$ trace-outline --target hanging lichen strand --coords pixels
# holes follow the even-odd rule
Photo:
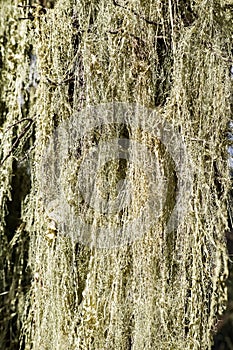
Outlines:
[[[26,224],[21,221],[21,211],[23,207],[23,203],[30,189],[30,169],[27,154],[30,147],[30,139],[32,122],[28,113],[29,109],[29,96],[31,89],[29,78],[29,67],[30,35],[28,35],[26,23],[18,20],[20,13],[12,1],[1,1],[0,8],[0,140],[0,222],[0,296],[1,300],[0,335],[0,349],[16,349],[19,345],[19,336],[21,325],[21,319],[24,308],[25,295],[28,290],[29,270],[25,271],[28,253],[29,238],[24,228]]]
[[[1,43],[6,56],[13,39],[19,43],[4,62],[16,62],[16,67],[4,65],[6,77],[1,99],[5,104],[2,124],[3,140],[1,148],[5,159],[1,168],[1,241],[3,255],[8,248],[10,237],[4,218],[7,214],[6,198],[10,198],[13,156],[23,160],[23,148],[11,148],[19,136],[19,146],[23,145],[24,131],[30,120],[17,124],[16,132],[8,127],[25,118],[32,119],[34,130],[34,147],[29,154],[31,167],[31,190],[29,198],[21,197],[21,220],[25,227],[15,225],[15,238],[19,245],[23,242],[23,231],[29,233],[30,245],[28,267],[32,273],[31,287],[25,301],[23,294],[12,294],[13,301],[20,299],[20,307],[16,311],[23,322],[21,330],[21,349],[66,349],[125,350],[210,349],[217,314],[222,312],[226,302],[224,281],[228,275],[224,233],[227,228],[227,196],[229,189],[226,142],[226,131],[230,116],[230,97],[232,85],[229,74],[232,39],[232,10],[225,1],[155,1],[57,0],[53,9],[53,2],[44,2],[48,8],[19,8],[19,17],[30,15],[33,20],[22,20],[10,34],[6,34],[9,44]],[[125,188],[127,207],[107,206],[101,213],[98,192],[86,193],[83,183],[92,188],[93,165],[91,155],[103,151],[107,154],[107,148],[115,138],[122,140],[121,147],[130,153],[132,164],[123,157],[119,160],[110,159],[103,165],[99,156],[96,180],[102,198],[116,203],[118,185],[128,178],[131,188]],[[131,238],[118,245],[106,236],[104,242],[95,240],[100,232],[119,232]],[[20,103],[27,80],[31,81],[30,105],[22,115],[15,106]],[[186,208],[176,208],[177,193],[183,184],[190,185],[181,195],[187,198]],[[175,207],[178,215],[185,215],[178,225],[168,229],[169,218]],[[147,204],[152,187],[156,193],[159,202],[149,208]],[[149,156],[155,160],[157,189],[149,183],[154,177]],[[117,123],[116,115],[126,111],[128,123]],[[31,40],[30,58],[24,65],[26,54],[22,48]],[[1,21],[1,36],[9,18],[4,12]],[[8,11],[16,23],[15,9],[9,0]],[[181,173],[177,170],[179,148],[183,151],[180,162],[183,166]],[[22,259],[15,262],[15,269],[22,274]],[[153,222],[151,216],[155,217],[161,200],[163,211]],[[77,140],[67,139],[69,133],[80,136]],[[142,213],[140,226],[132,224]],[[92,122],[101,117],[102,125]],[[5,288],[5,274],[0,284]],[[14,349],[8,342],[6,349]],[[67,158],[61,158],[67,149]]]

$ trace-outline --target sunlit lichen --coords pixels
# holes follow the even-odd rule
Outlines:
[[[216,314],[222,312],[226,302],[225,279],[228,273],[224,233],[227,228],[227,201],[230,184],[227,162],[226,129],[231,117],[230,99],[232,84],[229,73],[232,42],[232,13],[223,1],[207,1],[198,0],[187,2],[120,1],[93,0],[87,1],[57,0],[55,6],[49,5],[45,12],[34,11],[33,20],[20,20],[27,8],[18,8],[9,0],[1,4],[0,35],[2,69],[1,74],[1,157],[6,159],[1,167],[1,189],[0,193],[1,219],[1,259],[2,267],[1,288],[10,295],[5,298],[4,322],[1,326],[5,349],[14,349],[6,340],[7,319],[17,312],[21,334],[21,349],[136,349],[210,349]],[[158,155],[162,175],[168,178],[170,192],[166,200],[167,211],[145,235],[131,244],[107,250],[88,247],[59,231],[56,224],[60,217],[53,214],[57,204],[50,199],[51,207],[44,207],[44,188],[41,184],[41,166],[48,139],[61,122],[69,120],[73,114],[89,106],[113,101],[133,103],[154,109],[179,132],[187,148],[194,171],[193,187],[189,204],[191,209],[184,221],[175,231],[167,233],[164,229],[168,213],[172,210],[176,188],[174,163],[157,139],[137,127],[131,128],[127,137],[141,142]],[[74,193],[76,177],[81,161],[93,144],[106,139],[113,133],[126,133],[115,126],[109,129],[94,130],[79,142],[76,152],[63,164],[65,197],[80,215],[84,213],[90,225],[120,225],[139,212],[142,204],[149,195],[145,169],[137,169],[128,175],[132,178],[134,199],[130,210],[109,218],[96,212]],[[14,157],[28,168],[31,188],[30,194],[22,198],[20,221],[14,232],[9,233],[6,223],[14,173]],[[12,258],[8,244],[14,236],[20,248],[25,240],[22,232],[29,235],[30,248],[27,263],[31,271],[30,289],[26,296],[19,288],[25,267],[20,259],[15,262],[15,270],[7,269]],[[126,175],[125,164],[112,162],[98,174],[103,197],[116,196],[116,183]],[[12,146],[25,128],[25,123],[17,123],[25,117],[33,119],[33,128],[19,140],[17,147]],[[7,273],[14,273],[13,278],[8,281]]]

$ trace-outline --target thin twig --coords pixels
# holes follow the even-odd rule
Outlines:
[[[122,8],[132,13],[139,18],[143,20],[148,24],[152,25],[156,25],[157,27],[157,22],[155,22],[146,18],[142,16],[134,10],[131,9],[126,6],[122,5],[116,2],[118,1],[114,0],[113,1],[114,6],[117,6]]]
[[[32,5],[18,5],[19,8],[31,8],[36,9],[36,6]]]
[[[28,120],[29,122],[22,131],[18,137],[17,137],[10,150],[1,162],[0,165],[1,167],[4,163],[10,156],[18,146],[20,142],[20,141],[33,124],[34,122],[34,120],[30,118],[25,118],[17,122],[10,126],[11,127],[6,130],[8,130],[12,127],[13,127],[18,124],[22,122],[23,121]]]
[[[30,153],[35,149],[35,145],[31,147],[30,148],[25,154],[23,158],[19,159],[18,160],[18,164],[20,164],[24,162],[29,156]]]
[[[9,131],[10,129],[19,124],[25,121],[31,121],[32,123],[33,119],[29,118],[24,118],[20,120],[11,125],[6,129],[5,133]]]
[[[30,17],[19,17],[18,20],[31,20],[34,18]]]
[[[69,78],[67,78],[65,79],[60,82],[55,82],[50,79],[51,78],[46,77],[47,80],[49,84],[56,86],[59,86],[72,81],[75,81],[75,77],[73,76]]]

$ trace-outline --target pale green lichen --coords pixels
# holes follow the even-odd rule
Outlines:
[[[23,319],[21,349],[32,349],[178,349],[205,349],[211,347],[211,338],[216,316],[225,307],[226,297],[224,281],[228,273],[224,233],[227,227],[227,197],[230,186],[227,163],[225,131],[231,116],[230,100],[232,85],[229,75],[229,63],[232,44],[232,14],[223,1],[190,1],[190,8],[183,3],[140,1],[119,2],[120,7],[106,0],[78,1],[60,0],[43,14],[36,12],[33,23],[17,22],[18,11],[9,0],[3,8],[1,19],[1,38],[7,37],[7,44],[1,42],[4,60],[2,100],[9,111],[4,115],[2,151],[6,156],[12,146],[13,129],[6,130],[22,117],[18,99],[21,95],[22,85],[29,77],[30,65],[24,49],[32,42],[40,82],[30,93],[34,99],[28,112],[35,122],[34,148],[31,154],[31,193],[22,207],[22,217],[30,237],[29,265],[32,272],[31,288],[26,300],[20,297],[20,307],[17,311]],[[57,205],[48,189],[50,207],[46,207],[44,199],[46,188],[41,183],[41,168],[48,141],[56,127],[87,106],[113,101],[134,102],[147,108],[159,108],[159,115],[180,131],[193,165],[194,177],[190,203],[190,211],[181,226],[168,234],[164,229],[167,213],[142,237],[132,244],[108,250],[89,248],[79,243],[75,245],[70,236],[59,232],[53,211]],[[79,165],[72,156],[64,165],[63,183],[68,202],[91,223],[117,225],[113,218],[102,217],[92,209],[86,207],[73,191]],[[4,163],[1,173],[1,230],[3,254],[7,249],[7,239],[5,235],[6,198],[11,197],[12,155]],[[174,165],[154,136],[133,126],[129,138],[143,143],[150,149],[156,150],[159,159],[166,158],[163,170],[167,176]],[[137,169],[132,175],[135,199],[130,210],[136,217],[141,205],[140,199],[146,201],[148,188],[145,171]],[[92,141],[107,140],[113,130],[93,130],[81,144],[83,158],[87,154]],[[114,189],[119,176],[119,162],[111,163],[111,173],[100,175],[104,194],[106,177],[110,177],[112,196],[116,196]],[[173,207],[175,184],[174,175],[168,180],[172,190],[166,202],[169,210]],[[6,21],[9,25],[9,33],[3,35]],[[20,123],[17,129],[18,136],[25,125]],[[123,225],[130,218],[122,214]],[[3,274],[2,287],[7,278]],[[19,147],[17,156],[22,157]],[[12,298],[19,298],[15,293]]]

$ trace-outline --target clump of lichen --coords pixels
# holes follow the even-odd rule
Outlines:
[[[225,2],[213,1],[207,6],[205,1],[175,2],[149,1],[110,2],[105,0],[78,1],[57,1],[54,7],[35,15],[33,22],[17,24],[11,37],[16,39],[21,35],[21,46],[25,45],[27,30],[33,33],[32,45],[37,64],[38,83],[32,88],[33,103],[25,114],[34,120],[34,148],[30,156],[32,167],[30,175],[32,188],[29,196],[22,207],[21,216],[30,238],[30,246],[28,264],[32,272],[31,287],[24,308],[21,348],[30,349],[169,349],[187,349],[210,348],[216,314],[225,308],[226,294],[224,283],[228,273],[224,233],[227,228],[227,201],[230,184],[227,163],[226,128],[231,116],[230,96],[232,85],[229,74],[229,63],[232,44],[232,12]],[[173,208],[177,189],[175,162],[153,133],[149,133],[138,126],[136,116],[128,131],[117,125],[90,130],[80,141],[67,159],[60,161],[51,151],[51,164],[62,166],[59,174],[67,201],[77,214],[85,218],[92,233],[100,227],[127,226],[130,216],[137,216],[150,194],[146,168],[128,168],[124,162],[109,162],[98,174],[102,198],[117,197],[116,184],[127,176],[131,179],[133,197],[130,210],[107,216],[96,211],[75,192],[79,169],[90,149],[116,135],[142,144],[155,154],[160,165],[160,176],[166,178],[169,186],[164,213],[143,235],[135,231],[136,241],[109,249],[100,249],[74,240],[72,234],[65,235],[59,223],[59,216],[65,211],[54,198],[59,195],[56,175],[44,166],[49,139],[62,123],[72,120],[73,116],[91,106],[114,102],[134,103],[157,111],[157,116],[174,127],[186,146],[192,166],[193,182],[190,191],[189,211],[181,224],[171,232],[165,230],[168,217]],[[5,103],[12,108],[3,121],[5,140],[3,151],[6,156],[12,148],[13,129],[5,133],[9,126],[23,118],[14,104],[18,102],[12,98],[22,82],[27,81],[30,64],[25,64],[25,50],[20,57],[16,46],[12,54],[17,59],[13,71],[18,72],[14,83],[11,69],[5,65],[5,71],[13,89]],[[4,163],[2,207],[4,216],[6,211],[6,197],[10,198],[12,170],[12,155],[18,156],[12,152]],[[77,222],[67,222],[73,233],[81,228],[75,226]],[[2,236],[6,242],[5,224],[2,220]],[[26,125],[20,123],[17,136]],[[150,220],[150,214],[143,216],[145,222]],[[3,242],[5,251],[8,244]]]

